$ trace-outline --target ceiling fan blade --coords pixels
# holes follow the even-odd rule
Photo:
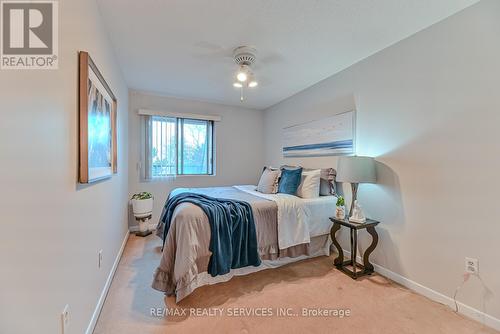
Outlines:
[[[203,60],[207,60],[208,58],[211,62],[218,63],[226,63],[232,65],[234,65],[234,61],[232,60],[232,56],[217,54],[208,54],[204,53],[202,54],[193,54],[192,57],[196,59]]]
[[[263,57],[258,59],[262,64],[272,64],[281,63],[285,61],[285,58],[281,55],[277,53],[269,53]]]
[[[209,51],[219,51],[225,49],[221,46],[210,42],[204,41],[199,41],[194,44],[195,47],[205,49]]]
[[[257,82],[258,82],[258,86],[255,88],[245,88],[248,89],[253,90],[265,87],[266,87],[273,83],[272,82],[268,77],[262,76],[264,77],[258,76],[256,76]]]
[[[203,41],[201,41],[194,44],[195,47],[200,49],[204,51],[200,55],[219,57],[227,57],[232,58],[232,49],[228,48],[209,42]]]

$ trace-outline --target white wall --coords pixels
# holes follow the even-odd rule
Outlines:
[[[380,243],[373,255],[374,262],[405,277],[451,297],[455,288],[461,282],[466,255],[480,260],[480,273],[485,287],[476,278],[468,282],[459,294],[460,301],[500,319],[500,274],[497,248],[500,231],[500,207],[498,199],[500,156],[497,151],[500,140],[500,1],[486,0],[362,61],[346,70],[317,84],[270,108],[265,114],[266,164],[296,163],[309,167],[336,166],[336,157],[317,158],[283,159],[281,153],[281,128],[307,120],[318,119],[355,108],[357,112],[357,154],[375,156],[378,161],[379,184],[375,185],[361,185],[359,197],[368,216],[383,221],[379,228]],[[362,247],[367,248],[369,238],[362,237]]]
[[[0,261],[2,268],[0,279],[0,333],[60,333],[60,315],[66,303],[70,305],[70,333],[83,333],[87,327],[115,258],[127,231],[128,161],[127,141],[128,123],[128,92],[102,24],[96,3],[88,0],[59,1],[59,70],[0,70],[0,220],[1,224],[0,243]],[[118,174],[107,180],[88,186],[77,186],[78,154],[78,50],[88,50],[118,99]],[[98,249],[104,250],[103,267],[98,269]]]
[[[242,184],[257,184],[263,165],[264,128],[262,111],[197,101],[188,100],[131,91],[129,98],[130,102],[129,123],[129,189],[130,195],[137,192],[148,191],[152,193],[155,199],[152,223],[156,224],[166,199],[171,190],[178,187],[203,187]],[[164,180],[141,181],[141,173],[137,165],[140,160],[143,149],[144,141],[141,137],[141,118],[137,113],[139,109],[163,110],[167,111],[217,115],[222,116],[222,122],[215,122],[215,144],[216,154],[215,161],[216,176],[179,176],[174,180]],[[137,225],[131,214],[128,221],[131,226]]]

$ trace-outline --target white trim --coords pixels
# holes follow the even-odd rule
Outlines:
[[[98,319],[103,306],[112,281],[120,260],[129,237],[130,233],[127,231],[112,267],[105,284],[98,301],[89,324],[86,330],[85,334],[92,334],[96,325]]]
[[[443,294],[398,274],[375,263],[371,262],[376,272],[381,275],[409,289],[434,301],[455,309],[455,304],[454,299]],[[479,322],[484,325],[500,331],[500,320],[492,316],[474,308],[461,302],[457,301],[458,309],[458,313]],[[351,253],[343,249],[344,257],[350,258]],[[360,263],[362,263],[361,255],[358,255],[357,258]]]
[[[194,119],[201,120],[222,121],[222,117],[219,115],[197,114],[193,113],[175,112],[157,110],[139,109],[138,112],[139,115],[160,116],[180,118]]]

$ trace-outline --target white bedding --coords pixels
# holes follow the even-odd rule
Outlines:
[[[256,186],[252,185],[243,185],[241,186],[235,186],[235,188],[259,197],[274,201],[278,207],[278,244],[280,249],[284,249],[301,244],[310,242],[311,237],[322,235],[329,233],[332,224],[329,218],[335,215],[335,209],[336,197],[332,196],[322,196],[317,198],[305,199],[292,195],[284,194],[280,193],[276,194],[264,194],[256,191]]]
[[[308,220],[309,232],[311,238],[325,234],[329,234],[333,223],[331,222],[329,218],[335,216],[337,197],[335,196],[319,196],[321,197],[306,199],[300,199],[304,204],[307,209],[309,215]]]

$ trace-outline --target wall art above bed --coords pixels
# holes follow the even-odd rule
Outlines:
[[[283,137],[283,147],[282,151],[284,157],[298,157],[317,156],[340,155],[347,155],[355,153],[355,123],[356,111],[353,110],[322,119],[308,122],[283,128],[282,139]]]

